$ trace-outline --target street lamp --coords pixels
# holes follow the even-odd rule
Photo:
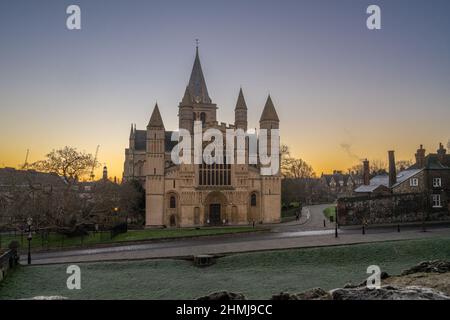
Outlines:
[[[27,220],[28,228],[28,238],[27,236],[28,244],[28,265],[32,264],[31,263],[31,246],[32,236],[31,227],[33,219],[30,216]]]

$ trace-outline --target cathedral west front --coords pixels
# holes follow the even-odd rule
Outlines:
[[[281,176],[279,170],[273,174],[267,175],[261,174],[261,164],[245,162],[202,164],[188,163],[175,164],[171,156],[172,150],[178,143],[171,140],[173,132],[165,129],[158,105],[155,105],[146,130],[138,130],[132,124],[129,140],[129,146],[125,151],[123,181],[135,179],[141,182],[144,187],[146,195],[146,227],[184,227],[230,225],[240,225],[252,223],[280,223],[281,213]],[[183,129],[193,133],[194,123],[201,123],[203,130],[216,129],[224,134],[227,129],[240,129],[247,131],[247,107],[242,89],[239,92],[235,108],[235,119],[234,124],[219,123],[216,116],[218,107],[214,104],[209,96],[201,65],[197,46],[192,73],[178,108],[179,131]],[[259,129],[279,129],[279,119],[273,103],[269,95],[262,111],[259,123]],[[248,150],[248,140],[245,148]]]

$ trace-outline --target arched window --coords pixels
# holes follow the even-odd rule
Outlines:
[[[206,114],[203,112],[201,112],[200,115],[200,119],[202,122],[202,124],[205,124],[206,120]]]
[[[252,193],[254,194],[251,194],[251,200],[250,198],[251,206],[257,206],[257,201],[256,194]]]
[[[176,200],[175,196],[171,196],[170,199],[170,205],[169,203],[170,208],[176,208]]]

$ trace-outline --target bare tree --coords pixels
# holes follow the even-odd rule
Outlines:
[[[399,172],[405,170],[414,164],[412,160],[400,160],[396,162],[396,168],[397,172]]]
[[[289,148],[286,144],[282,144],[280,148],[281,160],[281,171],[282,175],[286,178],[315,178],[315,173],[310,165],[303,160],[299,158],[295,158],[291,156]]]
[[[54,150],[46,155],[46,159],[32,163],[30,167],[41,172],[54,173],[64,178],[66,182],[70,185],[74,183],[80,178],[85,177],[93,167],[98,167],[99,163],[91,154],[77,151],[76,148],[66,146],[65,148]]]
[[[99,165],[95,158],[90,154],[77,151],[76,148],[66,146],[61,149],[54,150],[47,154],[45,159],[33,163],[29,166],[37,171],[48,173],[53,173],[63,178],[66,183],[64,190],[53,190],[47,197],[47,202],[43,201],[42,204],[48,206],[45,210],[46,223],[51,226],[75,228],[78,225],[86,222],[92,209],[92,206],[87,199],[81,198],[79,191],[75,185],[78,181],[78,179],[87,176],[92,168]]]
[[[385,161],[377,159],[370,161],[370,175],[386,174],[388,171],[388,167]],[[397,172],[405,170],[413,164],[413,161],[409,160],[398,160],[400,161],[396,161],[396,168]],[[350,170],[351,171],[357,173],[362,174],[363,170],[363,168],[362,164],[358,164],[353,166]]]

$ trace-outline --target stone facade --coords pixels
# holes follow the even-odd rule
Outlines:
[[[168,226],[173,227],[187,227],[207,225],[262,223],[275,223],[281,220],[281,177],[279,171],[276,175],[264,176],[259,173],[261,165],[237,164],[183,164],[175,165],[171,159],[171,152],[176,142],[171,141],[172,132],[165,129],[159,109],[156,104],[146,130],[138,130],[132,125],[130,136],[129,147],[125,151],[125,159],[123,180],[139,179],[146,190],[146,227]],[[179,128],[193,132],[194,121],[201,121],[203,130],[214,128],[225,134],[227,129],[247,129],[247,106],[241,89],[239,93],[235,109],[235,121],[233,125],[217,122],[217,107],[209,96],[201,67],[197,48],[194,64],[189,82],[178,108]],[[263,110],[260,122],[260,129],[279,129],[279,121],[275,108],[269,95]],[[247,142],[245,151],[249,151]]]

